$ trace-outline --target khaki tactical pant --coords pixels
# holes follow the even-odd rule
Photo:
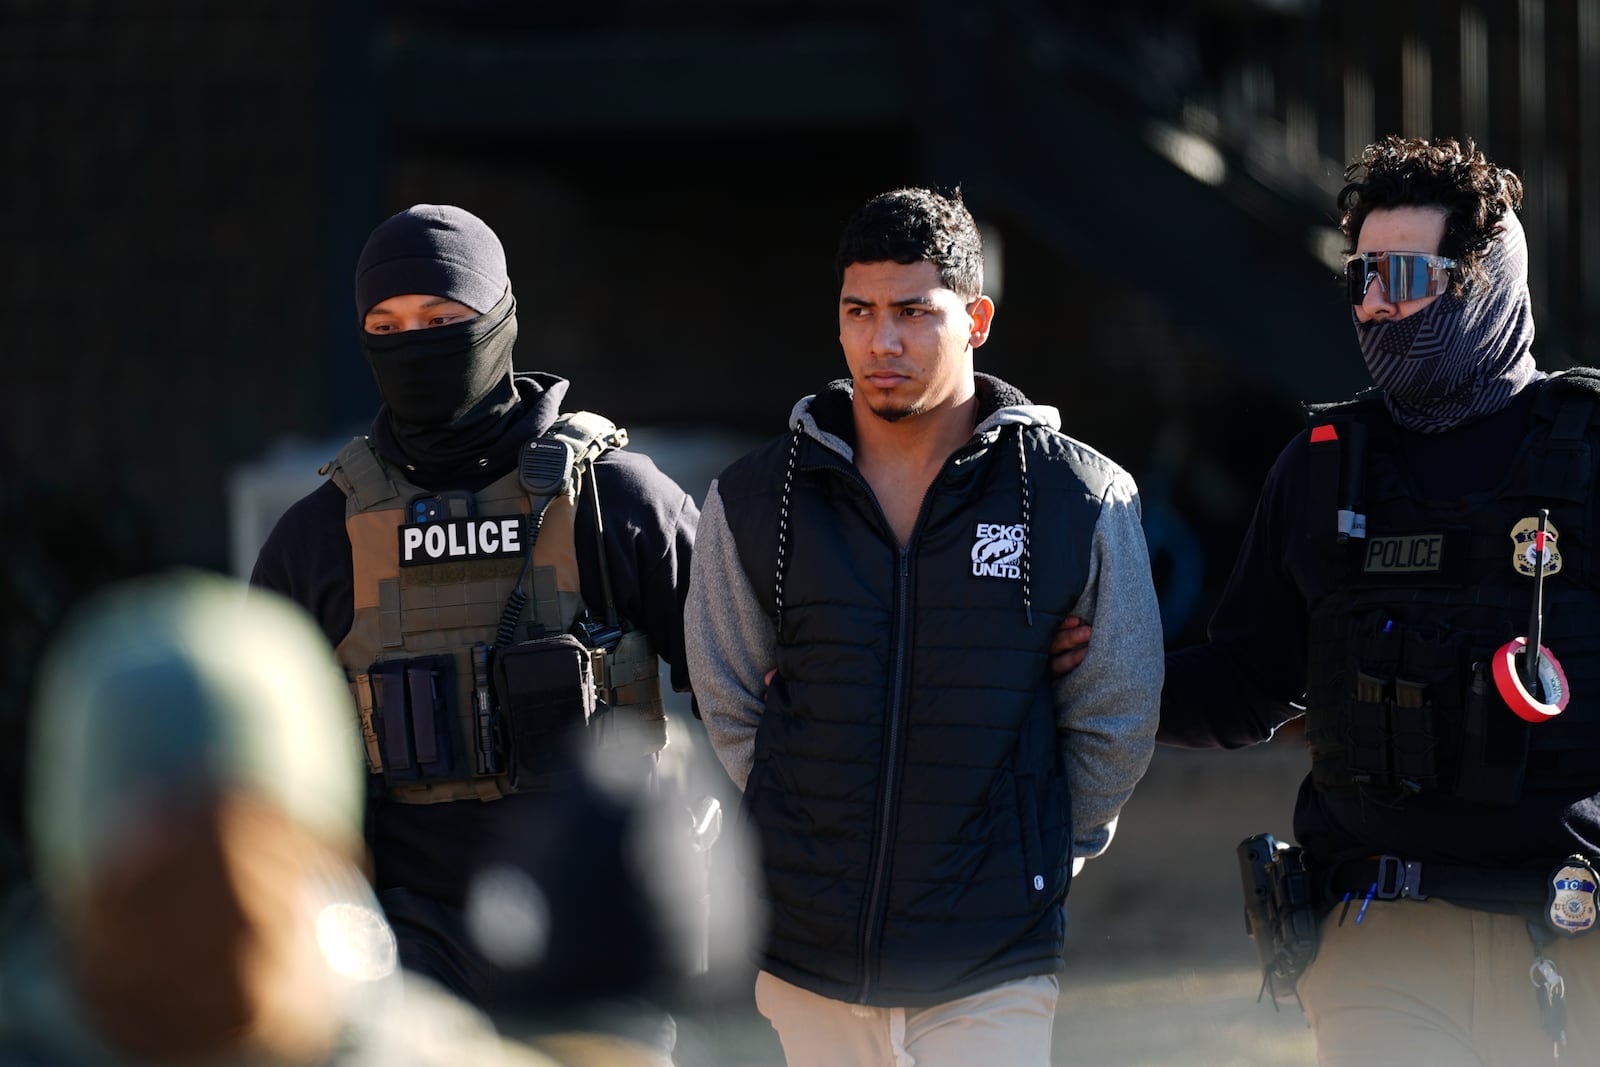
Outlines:
[[[811,993],[762,970],[755,985],[756,1006],[777,1031],[789,1067],[1049,1067],[1052,1032],[1060,986],[1053,975],[1028,977],[928,1008],[881,1008],[856,1005]]]
[[[1378,1067],[1391,1064],[1407,1067],[1517,1067],[1552,1062],[1552,1040],[1541,1028],[1541,1015],[1529,973],[1535,955],[1524,918],[1467,909],[1434,899],[1422,901],[1372,901],[1358,926],[1359,900],[1339,923],[1342,908],[1336,907],[1323,922],[1319,952],[1297,987],[1316,1037],[1319,1063],[1325,1067]],[[1544,951],[1564,979],[1568,1037],[1558,1063],[1600,1063],[1600,929],[1575,939],[1559,938]]]

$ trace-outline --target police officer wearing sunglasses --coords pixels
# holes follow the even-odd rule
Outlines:
[[[1488,161],[1471,143],[1388,137],[1362,151],[1337,198],[1350,253],[1345,270],[1356,341],[1376,386],[1348,403],[1310,407],[1310,427],[1289,443],[1271,470],[1204,644],[1168,655],[1159,740],[1181,746],[1234,748],[1261,742],[1302,711],[1311,770],[1297,797],[1292,849],[1271,839],[1248,855],[1261,884],[1303,907],[1272,908],[1255,934],[1273,995],[1304,1006],[1323,1064],[1528,1064],[1553,1057],[1600,1063],[1600,935],[1595,934],[1595,859],[1600,856],[1600,577],[1595,549],[1600,373],[1584,367],[1549,376],[1536,367],[1519,176]]]

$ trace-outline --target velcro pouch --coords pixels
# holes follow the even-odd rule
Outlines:
[[[371,687],[373,728],[385,783],[391,785],[455,779],[464,776],[456,736],[457,727],[454,707],[454,661],[452,656],[440,655],[388,661],[373,665],[368,672]]]
[[[513,790],[528,791],[546,787],[557,770],[570,763],[572,745],[585,737],[596,708],[590,650],[572,635],[564,634],[516,644],[495,651],[491,671],[492,684],[504,732],[508,776]]]

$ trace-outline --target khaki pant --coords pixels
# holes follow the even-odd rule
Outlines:
[[[1318,954],[1297,988],[1316,1036],[1319,1062],[1324,1067],[1399,1065],[1406,1067],[1520,1067],[1552,1061],[1552,1040],[1541,1030],[1540,1013],[1529,971],[1535,955],[1523,918],[1461,908],[1440,900],[1373,902],[1358,926],[1359,901],[1350,908],[1341,926],[1337,906],[1323,923]],[[1567,1044],[1558,1063],[1600,1064],[1600,930],[1575,939],[1559,938],[1545,950],[1565,981]]]
[[[1052,974],[1008,982],[981,992],[927,1008],[881,1008],[857,1005],[814,994],[762,970],[755,983],[756,1005],[779,1035],[788,1067],[1049,1067],[1051,1039],[1060,985]]]

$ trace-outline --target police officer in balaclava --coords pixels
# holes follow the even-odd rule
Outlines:
[[[496,235],[476,216],[452,206],[419,205],[391,217],[372,233],[357,264],[355,289],[361,344],[385,405],[375,429],[423,480],[458,477],[464,464],[495,465],[495,446],[514,452],[520,440],[506,432],[521,413],[522,399],[513,376],[512,352],[517,338],[516,300],[510,288],[504,251]]]
[[[487,968],[465,925],[462,908],[473,876],[498,849],[513,812],[555,789],[569,761],[599,750],[647,779],[667,738],[656,672],[665,659],[675,688],[686,691],[681,613],[698,510],[692,498],[642,454],[625,446],[625,432],[595,413],[562,411],[570,383],[555,374],[517,369],[516,303],[501,242],[483,220],[458,206],[418,204],[379,223],[361,252],[354,278],[357,337],[384,401],[366,433],[346,445],[325,469],[329,479],[286,511],[260,551],[251,581],[291,596],[314,614],[346,670],[366,753],[370,802],[366,831],[380,901],[397,932],[402,962],[477,1000],[484,992]]]

